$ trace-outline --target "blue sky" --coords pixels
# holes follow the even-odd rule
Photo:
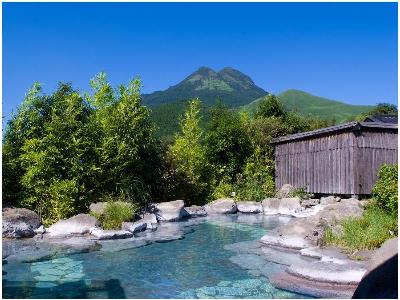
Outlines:
[[[74,87],[81,91],[87,91],[89,79],[100,71],[106,71],[113,85],[125,82],[138,75],[142,78],[145,93],[165,89],[178,82],[201,66],[208,66],[216,70],[229,66],[238,69],[251,77],[255,83],[269,92],[278,93],[290,88],[300,89],[321,96],[354,104],[374,104],[378,102],[388,102],[397,104],[397,3],[163,3],[3,3],[3,115],[8,119],[12,110],[16,110],[27,90],[35,80],[43,84],[45,92],[52,92],[59,81],[72,82]]]

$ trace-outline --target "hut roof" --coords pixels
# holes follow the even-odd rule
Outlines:
[[[366,117],[365,121],[368,122],[379,122],[397,124],[398,122],[398,116],[396,115],[373,115],[375,116],[370,116]]]
[[[312,137],[320,136],[335,132],[344,131],[355,130],[359,130],[363,128],[373,128],[383,130],[397,130],[398,126],[397,124],[380,122],[358,122],[354,121],[352,122],[346,123],[311,131],[294,134],[276,138],[271,141],[272,144],[276,144],[290,141],[304,139]]]

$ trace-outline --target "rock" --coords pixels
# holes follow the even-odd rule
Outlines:
[[[279,210],[279,214],[289,215],[293,215],[295,213],[300,211],[301,210],[300,199],[299,197],[295,197],[291,198],[284,198],[280,199]]]
[[[236,204],[234,200],[230,198],[222,198],[209,203],[206,205],[204,207],[208,215],[209,214],[233,214],[237,212],[237,208]]]
[[[381,299],[385,298],[390,299],[398,299],[398,237],[386,241],[375,253],[371,258],[367,266],[367,271],[363,277],[352,298],[372,298]]]
[[[338,264],[326,262],[317,261],[315,262],[311,262],[292,265],[287,269],[288,273],[296,276],[305,278],[311,280],[322,282],[327,282],[337,284],[358,284],[366,271],[364,265],[359,263],[349,261],[345,264]]]
[[[184,201],[182,200],[174,200],[176,201],[165,202],[154,204],[154,213],[156,214],[158,222],[159,221],[177,221],[181,219],[185,214],[184,209]]]
[[[207,216],[207,212],[205,211],[204,207],[195,205],[193,205],[189,207],[185,207],[184,209],[188,217],[194,218],[195,217],[202,217]]]
[[[147,224],[145,221],[141,220],[140,221],[134,222],[123,222],[121,228],[122,230],[132,232],[130,233],[134,233],[146,230],[147,226]]]
[[[140,220],[146,223],[146,229],[151,230],[156,229],[158,225],[157,224],[157,218],[155,214],[150,213],[146,213]]]
[[[267,198],[262,201],[263,213],[266,215],[271,215],[278,214],[279,212],[280,199],[276,198]]]
[[[236,203],[238,211],[244,213],[261,213],[263,212],[263,208],[261,202],[249,201],[240,201]]]
[[[2,236],[8,238],[22,238],[31,237],[35,235],[34,230],[40,226],[40,220],[38,214],[30,210],[23,208],[5,208],[2,213]]]
[[[90,230],[90,234],[100,240],[113,239],[120,239],[129,238],[133,236],[133,233],[125,230],[104,230],[98,227],[94,227]]]
[[[265,215],[271,215],[275,214],[290,215],[294,216],[295,215],[303,209],[300,204],[300,199],[299,197],[296,197],[292,198],[284,198],[280,199],[276,198],[268,198],[263,200],[262,203],[263,211]]]
[[[338,222],[349,217],[360,217],[362,214],[362,209],[357,202],[351,200],[349,201],[335,202],[334,204],[313,206],[313,208],[323,209],[321,210],[316,210],[316,213],[303,218],[296,218],[291,220],[286,224],[280,226],[272,230],[260,240],[265,244],[291,248],[300,249],[312,245],[319,245],[322,241],[323,235],[326,228],[333,228],[338,225]],[[340,227],[336,227],[334,230],[340,231]],[[293,213],[294,217],[299,213]]]
[[[350,299],[357,285],[345,284],[336,284],[324,282],[314,281],[316,280],[310,280],[290,274],[287,272],[281,272],[275,274],[269,278],[272,285],[278,288],[286,290],[300,294],[309,295],[318,298],[337,298]]]
[[[46,232],[46,231],[43,225],[41,225],[41,226],[33,231],[37,234],[42,234]]]
[[[326,197],[321,197],[320,202],[321,205],[324,205],[333,204],[337,202],[340,202],[341,200],[341,198],[336,196],[328,196]]]
[[[287,198],[292,196],[293,192],[295,192],[296,188],[289,184],[284,184],[279,190],[277,193],[277,197],[280,198]]]
[[[271,246],[281,247],[291,249],[299,250],[305,248],[310,247],[310,243],[302,237],[301,236],[291,235],[280,236],[278,235],[267,234],[260,239],[260,242],[266,245]]]
[[[305,199],[307,200],[302,200],[301,202],[301,206],[305,208],[309,208],[315,206],[319,204],[319,199]]]
[[[73,234],[84,234],[89,233],[92,228],[100,226],[99,221],[94,217],[87,214],[79,214],[67,219],[61,220],[50,226],[47,230],[50,237],[70,235]]]

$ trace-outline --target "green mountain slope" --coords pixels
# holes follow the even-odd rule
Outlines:
[[[326,119],[330,119],[335,118],[336,122],[340,123],[351,117],[371,110],[373,106],[354,105],[348,104],[338,101],[320,97],[298,90],[290,89],[278,95],[285,107],[289,110],[296,111],[304,115],[311,115]],[[254,113],[258,105],[258,102],[263,98],[259,98],[248,104],[241,107],[240,109],[252,113]]]
[[[143,103],[151,107],[155,107],[159,105],[199,97],[205,105],[212,105],[219,98],[223,99],[224,103],[231,107],[241,106],[249,103],[257,98],[267,95],[268,93],[261,88],[255,85],[251,78],[237,70],[229,67],[225,68],[218,72],[206,67],[202,67],[190,75],[181,82],[171,87],[164,91],[159,91],[149,94],[142,95]]]

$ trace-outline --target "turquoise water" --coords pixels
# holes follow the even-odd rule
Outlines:
[[[152,234],[145,233],[136,238],[146,240],[140,247],[128,248],[126,240],[121,247],[122,240],[103,243],[103,248],[96,251],[71,254],[60,253],[51,259],[25,263],[3,259],[3,298],[10,298],[298,298],[302,296],[277,289],[270,285],[266,277],[250,268],[244,268],[235,263],[236,253],[227,249],[234,244],[257,240],[269,230],[288,220],[275,217],[248,218],[235,216],[216,219],[207,219],[203,221],[174,223],[175,229],[182,233],[177,240],[152,238]],[[282,270],[283,266],[271,262],[262,267],[272,273]]]

